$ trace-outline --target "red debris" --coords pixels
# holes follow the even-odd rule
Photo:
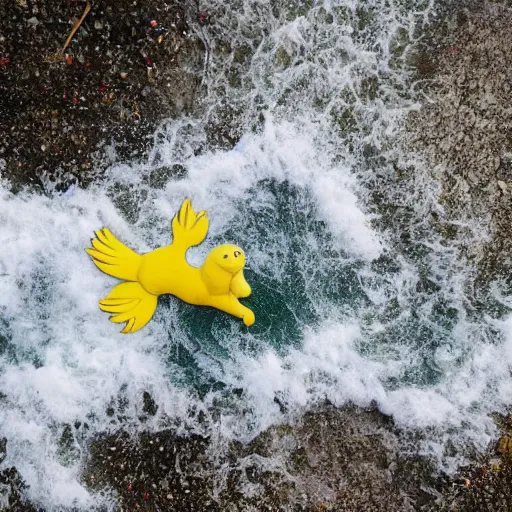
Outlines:
[[[201,11],[199,14],[198,19],[200,24],[203,25],[207,24],[207,20],[208,21],[206,13]]]
[[[132,491],[132,484],[130,481],[128,484],[127,490],[128,488],[128,491]]]
[[[451,55],[456,55],[460,53],[462,51],[460,47],[456,46],[452,46],[446,49],[447,53]]]
[[[145,57],[146,64],[148,68],[152,68],[153,64],[152,60],[148,57]]]
[[[5,65],[9,64],[10,60],[9,58],[0,58],[0,65]]]
[[[102,95],[108,88],[108,85],[104,83],[100,86],[99,91]]]
[[[158,26],[158,22],[156,20],[152,20],[150,23],[152,27],[156,27]]]
[[[150,497],[149,493],[145,492],[147,493],[144,493],[144,499],[148,500]]]

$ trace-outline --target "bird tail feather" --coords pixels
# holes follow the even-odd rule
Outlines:
[[[140,266],[141,256],[118,240],[110,231],[107,227],[95,232],[97,238],[91,240],[92,248],[86,248],[85,250],[91,257],[96,266],[105,273],[114,277],[128,281],[137,281],[137,276]]]
[[[121,333],[132,333],[137,331],[146,325],[152,317],[157,307],[157,296],[149,293],[137,282],[125,282],[119,284],[112,289],[108,296],[99,301],[99,307],[103,312],[111,313],[110,320],[115,323],[120,323],[127,322]]]
[[[205,211],[195,212],[192,206],[190,199],[185,199],[179,211],[172,221],[173,239],[173,243],[181,244],[187,248],[198,245],[204,240],[207,234],[209,223],[208,217]]]

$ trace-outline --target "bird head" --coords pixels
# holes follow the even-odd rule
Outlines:
[[[245,264],[245,255],[243,250],[238,246],[231,244],[224,244],[213,249],[206,258],[225,271],[232,275],[235,274],[244,268]]]

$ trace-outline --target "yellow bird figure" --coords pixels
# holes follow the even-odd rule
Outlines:
[[[256,319],[253,311],[241,304],[238,299],[251,295],[251,288],[244,278],[243,270],[245,263],[245,256],[243,250],[235,245],[227,244],[216,247],[207,256],[201,268],[190,266],[186,259],[186,253],[189,248],[200,244],[205,239],[209,224],[206,212],[202,211],[196,214],[189,199],[186,199],[172,222],[173,240],[171,244],[142,255],[135,252],[122,243],[106,228],[95,231],[96,237],[90,241],[93,247],[85,249],[98,268],[107,274],[126,281],[115,286],[105,298],[99,301],[100,309],[111,314],[110,321],[117,323],[127,322],[121,333],[132,333],[144,327],[152,317],[156,309],[158,295],[171,294],[190,304],[213,307],[242,319],[246,326],[252,325]]]

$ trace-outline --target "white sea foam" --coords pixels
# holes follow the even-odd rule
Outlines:
[[[130,404],[127,416],[136,418],[140,408],[142,391],[149,389],[160,406],[160,414],[182,417],[195,398],[186,391],[176,388],[173,383],[173,368],[167,368],[161,358],[167,327],[156,319],[145,329],[131,336],[119,335],[119,326],[109,323],[107,317],[97,307],[97,300],[106,294],[116,281],[96,271],[84,250],[95,230],[105,225],[133,248],[144,251],[149,248],[144,240],[160,239],[162,230],[169,242],[171,216],[185,196],[194,197],[194,206],[209,211],[212,232],[223,232],[237,210],[235,202],[246,198],[249,189],[265,178],[288,181],[306,189],[315,183],[315,173],[321,172],[321,157],[314,163],[315,147],[285,124],[279,127],[271,126],[261,135],[248,136],[233,151],[200,157],[189,162],[189,173],[187,178],[153,194],[146,207],[158,206],[156,215],[166,218],[164,226],[155,223],[145,233],[138,225],[130,226],[118,213],[102,188],[87,191],[77,190],[52,199],[31,195],[13,196],[3,189],[0,204],[0,216],[3,227],[0,231],[2,278],[2,316],[9,322],[3,333],[20,360],[16,365],[7,358],[2,359],[1,388],[6,397],[5,414],[0,420],[0,429],[9,440],[8,463],[16,465],[31,485],[30,494],[46,502],[70,505],[73,499],[87,496],[76,483],[77,467],[66,468],[57,461],[55,426],[66,423],[88,422],[92,414],[95,418],[94,429],[108,428],[107,406],[123,385]],[[378,239],[367,225],[364,215],[357,209],[355,197],[345,184],[351,182],[343,168],[337,168],[323,178],[331,190],[339,190],[346,201],[344,209],[353,221],[336,227],[340,241],[369,257],[379,251]],[[316,189],[315,200],[321,201],[322,187]],[[260,254],[251,252],[250,257],[257,262]],[[325,220],[330,224],[329,211],[324,209]],[[53,485],[45,484],[50,474]],[[269,423],[260,419],[262,427]]]

